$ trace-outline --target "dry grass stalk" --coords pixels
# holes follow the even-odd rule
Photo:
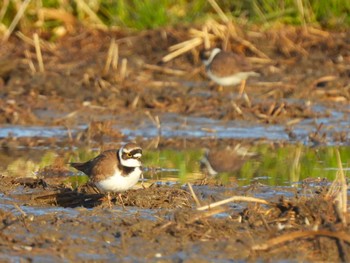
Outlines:
[[[287,56],[290,57],[293,52],[296,52],[306,56],[308,55],[308,52],[300,45],[295,44],[293,40],[289,39],[284,31],[283,31],[278,35],[279,39],[279,43],[280,51]]]
[[[114,36],[111,40],[109,47],[105,64],[103,71],[103,74],[107,74],[109,72],[111,65],[111,64],[113,60],[113,56],[115,53],[115,48],[116,44]]]
[[[243,39],[237,35],[237,32],[232,22],[229,22],[225,25],[220,24],[215,21],[209,21],[207,22],[207,26],[209,30],[209,32],[213,32],[213,33],[217,38],[221,39],[225,42],[226,40],[226,44],[227,46],[229,42],[229,38],[230,38],[235,41],[249,49],[259,57],[264,59],[270,62],[272,61],[267,55],[255,47],[252,43],[247,40]]]
[[[208,20],[206,23],[206,24],[208,27],[209,32],[213,32],[211,33],[216,37],[214,38],[224,39],[227,33],[227,26],[219,23],[217,21],[213,20]]]
[[[12,203],[15,208],[20,212],[23,217],[27,217],[27,215],[19,205],[15,203]]]
[[[173,45],[168,48],[169,51],[171,52],[187,47],[192,45],[192,43],[197,41],[197,38],[199,39],[200,37],[194,37],[194,38],[178,43]]]
[[[295,118],[291,120],[289,120],[286,124],[286,126],[291,126],[299,123],[304,119],[299,118]]]
[[[27,50],[24,51],[24,53],[26,58],[25,62],[26,61],[33,75],[34,74],[36,73],[36,70],[33,62],[31,58],[30,52]]]
[[[149,111],[146,111],[145,113],[153,123],[160,132],[161,127],[160,120],[158,115],[154,117]]]
[[[203,30],[199,30],[195,28],[190,28],[188,32],[189,32],[189,34],[193,37],[204,38],[207,33],[208,38],[209,36],[209,41],[211,38],[215,38],[215,36],[214,35],[209,33],[208,30],[208,29],[207,25],[204,25],[202,29]],[[205,33],[205,29],[207,30]]]
[[[276,103],[277,102],[273,102],[270,106],[268,112],[267,110],[267,115],[270,115],[271,116],[274,109],[275,109]]]
[[[285,103],[283,101],[281,104],[275,111],[272,115],[272,117],[277,117],[281,112],[284,108],[285,107]]]
[[[207,26],[204,26],[202,32],[203,30],[204,36],[203,35],[204,43],[204,47],[207,51],[210,47],[210,42],[209,37],[208,30]]]
[[[350,243],[350,236],[347,234],[343,232],[333,232],[325,230],[320,230],[316,231],[298,231],[291,233],[287,233],[283,235],[271,239],[262,244],[254,245],[251,250],[266,250],[283,243],[292,241],[296,239],[303,238],[307,238],[317,236],[323,236],[327,237],[334,238],[345,241],[345,242]]]
[[[7,11],[9,4],[10,0],[3,0],[2,9],[1,7],[0,14],[0,22],[2,21]]]
[[[180,43],[169,48],[169,50],[175,50],[162,58],[163,63],[164,62],[168,62],[176,57],[177,57],[183,54],[200,45],[203,43],[203,39],[201,38],[194,38],[190,40]]]
[[[272,62],[272,59],[267,58],[255,57],[246,57],[246,61],[247,60],[250,62],[248,63],[255,64],[268,64]],[[274,82],[272,83],[271,81],[271,86],[274,83],[283,83],[281,82]]]
[[[188,183],[188,186],[190,191],[193,198],[196,203],[196,204],[198,207],[201,206],[200,202],[192,187],[191,183]]]
[[[300,14],[301,14],[302,19],[302,23],[305,30],[307,30],[305,15],[305,10],[303,5],[303,1],[301,0],[296,0],[297,6],[298,9]]]
[[[45,72],[44,64],[43,60],[42,55],[40,44],[40,40],[38,34],[36,33],[35,32],[33,36],[34,42],[34,43],[37,59],[39,66],[39,72]]]
[[[209,4],[212,6],[215,11],[219,16],[221,20],[225,23],[228,23],[230,21],[228,17],[226,15],[222,10],[215,0],[208,0]]]
[[[343,168],[341,159],[340,154],[338,149],[336,149],[335,152],[337,160],[338,166],[338,170],[336,175],[336,179],[334,180],[327,193],[326,198],[328,198],[333,199],[342,222],[345,226],[347,224],[346,220],[347,216],[347,188],[348,190],[346,179]]]
[[[24,34],[19,31],[18,31],[14,34],[24,42],[30,45],[35,47],[35,44],[33,39],[24,35]],[[54,43],[50,43],[41,39],[40,42],[40,46],[42,50],[47,50],[52,51],[56,50],[56,45]]]
[[[123,58],[122,61],[120,71],[120,77],[121,81],[124,81],[125,77],[126,79],[127,69],[127,64],[128,60],[125,58]]]
[[[197,210],[201,211],[209,209],[225,204],[233,202],[252,202],[264,204],[268,205],[271,204],[267,201],[262,199],[252,197],[242,196],[234,196],[227,199],[223,200],[200,207],[197,208]]]
[[[320,83],[328,82],[338,79],[338,77],[334,75],[327,75],[329,76],[324,76],[319,78],[315,80],[311,83],[311,87],[315,87]]]
[[[23,15],[27,7],[31,0],[25,0],[21,5],[16,15],[10,25],[3,37],[2,41],[7,41],[10,36],[11,35],[13,31],[16,27],[19,21]]]
[[[324,31],[320,29],[309,26],[308,27],[308,33],[318,36],[320,36],[322,38],[328,38],[330,35],[330,33],[326,31]]]
[[[68,31],[74,30],[73,29],[76,22],[76,18],[70,13],[65,10],[61,9],[49,8],[43,8],[42,6],[39,10],[39,16],[42,16],[42,19],[58,20],[63,22]]]
[[[148,83],[153,87],[177,87],[182,86],[184,85],[179,82],[175,81],[152,81]]]
[[[296,149],[295,154],[292,165],[290,171],[290,177],[293,182],[299,182],[300,176],[300,170],[301,168],[300,161],[302,153],[302,146],[300,145],[298,145]]]
[[[71,142],[73,142],[73,138],[72,131],[68,126],[66,127],[67,129],[68,140]]]
[[[264,53],[255,47],[252,43],[247,40],[243,39],[235,34],[237,33],[232,33],[232,31],[230,31],[231,33],[230,35],[233,40],[248,48],[248,49],[254,53],[258,56],[262,58],[267,59],[271,61],[271,59]]]
[[[89,17],[98,27],[102,29],[107,30],[108,28],[99,18],[96,13],[92,10],[91,9],[88,4],[87,4],[82,0],[76,0],[77,4],[79,9],[89,16]]]
[[[137,106],[140,98],[140,94],[137,94],[133,100],[130,107],[133,109],[136,109]]]
[[[112,68],[115,72],[118,68],[119,54],[119,45],[117,44],[115,44],[114,49],[114,53],[112,57]]]
[[[252,106],[251,100],[250,99],[248,95],[246,95],[248,94],[244,92],[242,95],[243,98],[248,108],[251,108]]]
[[[243,115],[243,113],[239,106],[233,101],[231,101],[231,104],[233,108],[239,115]]]
[[[186,222],[187,224],[191,224],[198,220],[204,219],[205,218],[210,217],[217,214],[225,212],[228,209],[221,207],[208,211],[204,212],[202,212],[199,214],[195,214],[191,219]]]
[[[245,90],[246,82],[246,80],[242,80],[240,86],[239,91],[238,95],[239,94],[238,98],[241,98]]]
[[[143,67],[147,69],[159,72],[166,74],[178,76],[182,76],[189,73],[181,70],[177,70],[160,66],[148,64],[144,64]]]

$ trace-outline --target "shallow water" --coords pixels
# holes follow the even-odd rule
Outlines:
[[[329,118],[314,120],[304,119],[293,126],[294,137],[290,138],[284,125],[248,123],[241,121],[220,121],[207,118],[189,117],[169,113],[160,115],[160,129],[149,118],[137,119],[128,119],[121,116],[112,127],[124,135],[123,140],[130,140],[140,137],[145,141],[168,139],[184,142],[181,147],[162,146],[158,149],[144,147],[143,163],[146,187],[152,184],[167,186],[187,188],[186,183],[191,183],[196,192],[206,201],[215,196],[215,200],[222,200],[231,197],[233,193],[252,196],[266,200],[276,200],[276,195],[292,199],[296,195],[310,195],[301,191],[306,184],[316,189],[329,184],[336,176],[338,166],[335,151],[339,149],[345,172],[348,176],[350,168],[350,145],[341,145],[333,139],[333,132],[346,132],[350,127],[350,116],[333,110]],[[96,243],[101,243],[101,235],[104,247],[110,250],[120,246],[122,242],[118,232],[110,233],[103,228],[114,220],[128,220],[132,218],[153,222],[159,219],[158,210],[135,207],[128,207],[124,211],[119,205],[107,210],[76,208],[65,208],[58,206],[33,206],[21,203],[20,195],[30,194],[34,190],[20,186],[7,195],[0,194],[0,209],[19,217],[25,215],[27,221],[34,217],[40,223],[48,220],[64,222],[59,233],[50,232],[51,227],[46,228],[36,222],[32,222],[32,228],[37,230],[31,234],[19,231],[15,233],[15,238],[32,241],[39,235],[48,240],[53,236],[55,240],[64,239],[68,235],[77,242],[77,252],[74,258],[84,260],[115,260],[114,254],[81,252],[79,242],[95,247]],[[41,170],[59,163],[64,175],[59,180],[70,183],[75,187],[88,181],[87,177],[66,165],[72,161],[87,161],[100,153],[98,148],[53,148],[48,147],[4,149],[0,151],[0,175],[16,177],[30,177],[43,176]],[[242,163],[233,170],[220,173],[214,177],[208,177],[200,165],[207,148],[218,150],[225,148],[213,149],[209,141],[224,139],[231,148],[242,148],[252,155],[246,155]],[[68,135],[66,128],[60,126],[52,127],[26,126],[3,126],[0,130],[0,138],[8,137],[53,138],[64,141]],[[326,133],[326,141],[327,145],[316,147],[309,141],[309,136],[321,122]],[[225,219],[231,216],[232,211],[243,211],[248,205],[244,203],[233,203],[228,205],[231,209],[229,213],[225,212],[218,213],[213,217]],[[171,260],[186,259],[190,256],[182,251],[162,258]],[[75,221],[92,223],[92,230],[98,225],[98,231],[92,231],[74,223]],[[84,124],[69,131],[74,135],[86,129]],[[48,255],[37,254],[31,258],[37,261],[44,261]],[[0,256],[2,260],[18,260],[14,253],[12,256]],[[137,260],[142,257],[125,256],[121,259],[125,261]],[[204,178],[208,178],[211,185],[201,185]],[[21,250],[32,249],[31,245],[15,248]],[[186,139],[191,140],[190,148],[186,146]],[[319,106],[318,110],[322,111],[327,110]],[[137,242],[131,247],[139,247]],[[350,135],[346,133],[348,141]],[[47,172],[44,176],[50,176]]]
[[[257,123],[252,123],[244,121],[223,121],[200,117],[190,117],[172,113],[159,114],[160,126],[159,128],[147,117],[130,118],[125,116],[113,117],[116,123],[112,126],[116,131],[120,131],[127,138],[132,139],[139,137],[146,139],[151,139],[157,137],[181,139],[192,138],[243,139],[264,139],[274,141],[299,142],[305,144],[311,144],[308,135],[316,130],[318,125],[322,124],[322,131],[326,136],[326,141],[328,145],[336,144],[333,137],[334,133],[345,132],[346,136],[345,140],[350,140],[350,134],[346,132],[350,129],[350,118],[349,109],[338,111],[334,109],[329,109],[325,106],[318,105],[313,107],[313,111],[322,113],[327,112],[329,116],[317,119],[306,119],[298,121],[293,125],[289,127],[294,134],[293,139],[289,136],[285,125]],[[0,132],[0,138],[11,137],[39,137],[47,138],[52,137],[60,139],[67,138],[68,132],[66,128],[61,126],[48,127],[46,126],[30,126],[2,125]],[[81,125],[69,129],[73,135],[87,128],[87,125]],[[104,120],[106,116],[100,115],[99,119]]]
[[[242,143],[239,146],[255,156],[243,158],[242,164],[238,166],[233,170],[220,173],[215,178],[225,185],[231,182],[242,186],[257,182],[272,186],[290,186],[307,178],[324,178],[331,180],[335,178],[338,167],[335,153],[335,149],[339,149],[345,171],[349,171],[350,163],[350,146],[335,147],[329,146],[314,148],[305,146],[301,144],[284,144],[278,145],[267,143],[252,145]],[[206,150],[201,146],[192,148],[177,150],[169,148],[159,150],[145,149],[143,159],[145,179],[148,183],[161,182],[168,184],[173,183],[180,184],[199,181],[207,175],[200,165]],[[22,149],[9,152],[0,152],[0,168],[3,175],[24,177],[37,175],[38,171],[57,162],[58,157],[64,159],[62,169],[70,169],[68,175],[74,180],[82,175],[64,163],[72,161],[86,161],[98,155],[99,150],[83,149],[78,149],[71,151],[60,150],[34,149],[29,151]],[[231,149],[238,146],[231,144]]]

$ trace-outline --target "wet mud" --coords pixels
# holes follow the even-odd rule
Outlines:
[[[113,198],[111,208],[103,195],[95,193],[87,184],[77,189],[69,189],[66,185],[48,182],[44,179],[23,179],[4,177],[1,180],[1,220],[2,260],[13,260],[19,257],[29,260],[41,260],[47,257],[53,262],[63,260],[93,261],[116,260],[137,261],[141,260],[164,261],[205,261],[238,259],[245,260],[274,260],[285,259],[309,261],[341,261],[347,258],[349,250],[349,228],[342,223],[343,219],[329,195],[329,182],[323,181],[307,180],[299,190],[273,188],[258,184],[247,187],[226,187],[211,185],[192,185],[195,195],[192,194],[188,186],[175,187],[153,186],[144,189],[132,190],[122,195],[125,208],[123,208],[117,198]],[[203,210],[201,206],[233,196],[240,197],[260,196],[260,201],[249,202],[245,200],[231,202],[226,205]],[[263,199],[264,193],[279,192],[277,196]],[[194,195],[198,200],[198,204],[194,201]]]
[[[275,131],[282,137],[267,137],[271,130],[250,140],[305,142],[313,146],[332,144],[349,145],[350,55],[349,32],[328,32],[317,29],[287,28],[264,31],[252,29],[244,37],[253,45],[258,47],[269,59],[260,57],[245,45],[233,41],[228,48],[245,54],[259,67],[262,77],[247,81],[246,96],[237,97],[237,86],[221,90],[208,81],[199,58],[200,46],[166,63],[161,59],[170,52],[169,47],[193,37],[190,28],[181,27],[134,33],[119,30],[107,32],[83,29],[50,43],[50,36],[41,35],[45,72],[39,72],[34,48],[30,41],[13,35],[7,43],[0,45],[0,117],[1,133],[7,129],[0,139],[1,148],[7,154],[18,148],[28,150],[35,148],[57,149],[96,148],[110,148],[129,140],[135,140],[143,146],[144,150],[169,147],[175,149],[198,147],[220,148],[243,137],[226,137],[218,128],[220,123],[222,131],[235,124],[248,128],[242,133],[249,133],[250,125],[279,128]],[[252,261],[296,260],[301,261],[350,261],[349,213],[341,213],[338,197],[330,181],[312,179],[303,181],[296,187],[273,187],[255,183],[239,187],[235,183],[223,185],[216,181],[200,180],[187,184],[164,185],[156,182],[122,194],[123,205],[117,195],[112,196],[112,206],[88,183],[76,185],[68,178],[72,175],[66,164],[67,158],[63,157],[31,177],[10,176],[0,170],[0,257],[1,261],[136,261],[180,262],[185,261],[204,262],[237,260]],[[118,45],[118,58],[113,67],[106,66],[111,40]],[[203,207],[234,196],[238,198],[219,206]],[[202,127],[193,120],[216,120],[215,124]],[[198,138],[193,139],[193,131],[201,131]],[[20,134],[21,128],[30,133]],[[153,127],[151,132],[147,133],[147,127]],[[191,134],[186,127],[193,127]],[[213,44],[220,45],[219,38]]]

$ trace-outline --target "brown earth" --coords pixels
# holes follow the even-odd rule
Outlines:
[[[109,208],[102,195],[94,193],[90,187],[84,186],[76,190],[69,189],[67,185],[44,179],[15,179],[3,176],[0,185],[0,191],[6,194],[6,198],[1,201],[1,260],[20,257],[29,261],[42,259],[48,257],[53,261],[67,260],[72,261],[106,261],[115,260],[136,261],[144,259],[152,261],[196,261],[207,262],[215,260],[265,260],[338,261],[347,261],[350,250],[349,227],[342,222],[343,218],[328,195],[329,182],[305,181],[301,190],[296,193],[289,193],[285,190],[258,185],[251,187],[234,188],[209,185],[205,186],[193,185],[196,195],[202,204],[209,204],[219,197],[260,195],[267,191],[281,193],[270,200],[259,199],[267,204],[244,201],[202,211],[196,210],[196,206],[188,187],[177,187],[155,186],[143,189],[129,191],[122,196],[126,208],[122,209],[117,198],[112,199],[113,205]],[[295,196],[287,199],[284,195]]]
[[[246,54],[260,69],[262,77],[248,81],[246,91],[249,96],[232,100],[229,90],[219,91],[209,85],[198,57],[200,47],[166,63],[161,59],[169,53],[169,47],[192,37],[190,28],[182,27],[133,33],[121,31],[106,32],[82,29],[58,39],[53,43],[49,41],[51,36],[43,34],[41,47],[45,70],[39,73],[35,49],[30,40],[14,36],[0,46],[0,124],[59,126],[67,127],[68,135],[61,138],[18,138],[10,136],[1,139],[2,148],[10,149],[20,146],[71,146],[94,145],[128,139],[120,132],[113,129],[114,116],[139,119],[154,118],[164,112],[180,113],[187,116],[206,117],[223,120],[246,120],[250,122],[283,124],[292,131],[293,124],[305,119],[313,119],[330,116],[328,111],[318,112],[311,107],[317,104],[349,114],[350,86],[350,32],[328,32],[312,28],[286,28],[264,31],[237,27],[240,38],[250,42],[232,40],[227,48]],[[126,261],[176,261],[251,260],[350,261],[349,227],[333,198],[327,194],[329,186],[328,182],[306,183],[298,192],[290,193],[285,190],[256,185],[246,188],[200,185],[193,187],[202,205],[233,196],[255,196],[268,192],[281,192],[278,196],[267,198],[266,203],[240,202],[199,212],[188,187],[151,187],[128,192],[122,195],[126,209],[122,209],[116,197],[112,208],[107,207],[103,197],[85,186],[76,190],[59,179],[17,179],[2,177],[0,181],[1,202],[0,207],[0,257],[4,262],[18,259],[42,261],[49,258],[53,261],[109,261],[118,259]],[[112,38],[118,45],[118,67],[105,69],[108,51]],[[309,136],[316,141],[323,143],[322,127],[315,125],[315,132]],[[334,141],[349,143],[346,131],[334,135]],[[178,139],[163,140],[159,147],[182,144]],[[79,124],[86,124],[88,128],[75,134],[68,133]],[[216,38],[212,44],[221,45],[221,38]],[[121,71],[123,62],[126,67],[125,76]],[[253,50],[251,45],[257,47],[260,53]],[[139,137],[140,144],[148,144]]]
[[[79,124],[87,124],[90,128],[86,134],[74,134],[69,143],[86,143],[87,138],[98,140],[102,135],[111,136],[113,140],[124,136],[111,128],[116,121],[113,116],[126,116],[125,120],[135,119],[141,121],[165,112],[178,113],[187,116],[206,117],[223,120],[246,120],[250,122],[283,124],[293,137],[293,126],[304,119],[314,119],[331,116],[329,111],[315,111],[313,106],[320,104],[347,114],[350,97],[350,76],[349,32],[328,32],[312,28],[307,29],[286,27],[278,30],[262,31],[251,29],[247,32],[237,26],[242,38],[249,43],[244,45],[233,40],[227,48],[239,52],[245,52],[262,74],[261,78],[252,78],[245,89],[248,96],[232,100],[230,95],[234,88],[228,88],[221,92],[210,87],[199,59],[199,51],[203,45],[165,63],[161,59],[169,53],[168,47],[193,37],[190,28],[164,29],[135,33],[120,31],[109,32],[80,30],[74,34],[64,36],[53,43],[46,41],[50,36],[42,35],[41,49],[43,56],[44,72],[39,72],[35,49],[30,40],[13,37],[0,47],[0,97],[0,123],[26,125],[62,125],[69,130]],[[116,66],[105,69],[109,46],[113,38],[118,46],[118,60]],[[333,135],[335,141],[348,141],[347,135],[337,131]],[[30,145],[23,137],[19,143],[12,138],[11,144]],[[218,37],[212,41],[212,45],[221,46],[222,39]],[[57,143],[53,137],[48,143],[53,144]],[[316,140],[322,141],[322,136],[314,136]],[[322,134],[322,128],[316,126],[315,129],[320,128],[317,133]],[[121,69],[124,60],[126,70]],[[249,46],[257,47],[259,52]],[[270,59],[258,57],[264,55]]]

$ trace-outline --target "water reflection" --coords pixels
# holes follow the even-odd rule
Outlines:
[[[260,144],[249,147],[249,153],[254,153],[251,157],[247,155],[238,160],[231,157],[223,160],[222,167],[228,161],[235,169],[227,171],[218,171],[217,178],[223,183],[235,181],[239,185],[248,185],[254,181],[273,186],[290,185],[295,182],[299,182],[307,178],[326,178],[330,180],[334,179],[338,167],[334,147],[311,148],[300,145],[286,145],[282,147],[269,144]],[[72,175],[78,174],[66,164],[72,161],[85,161],[96,156],[98,152],[93,150],[79,149],[71,152],[62,150],[57,152],[44,150],[21,150],[9,152],[0,152],[0,175],[23,177],[40,175],[46,177],[54,175],[65,176],[72,179]],[[168,148],[158,150],[144,149],[143,163],[145,168],[145,177],[149,183],[162,181],[183,183],[188,182],[196,182],[203,179],[208,172],[203,169],[203,157],[208,149],[199,148],[176,150]],[[338,147],[345,171],[349,170],[350,164],[350,147]],[[78,183],[87,181],[80,179],[80,175],[71,180]],[[221,152],[227,149],[210,149]],[[219,157],[224,159],[225,154]]]

